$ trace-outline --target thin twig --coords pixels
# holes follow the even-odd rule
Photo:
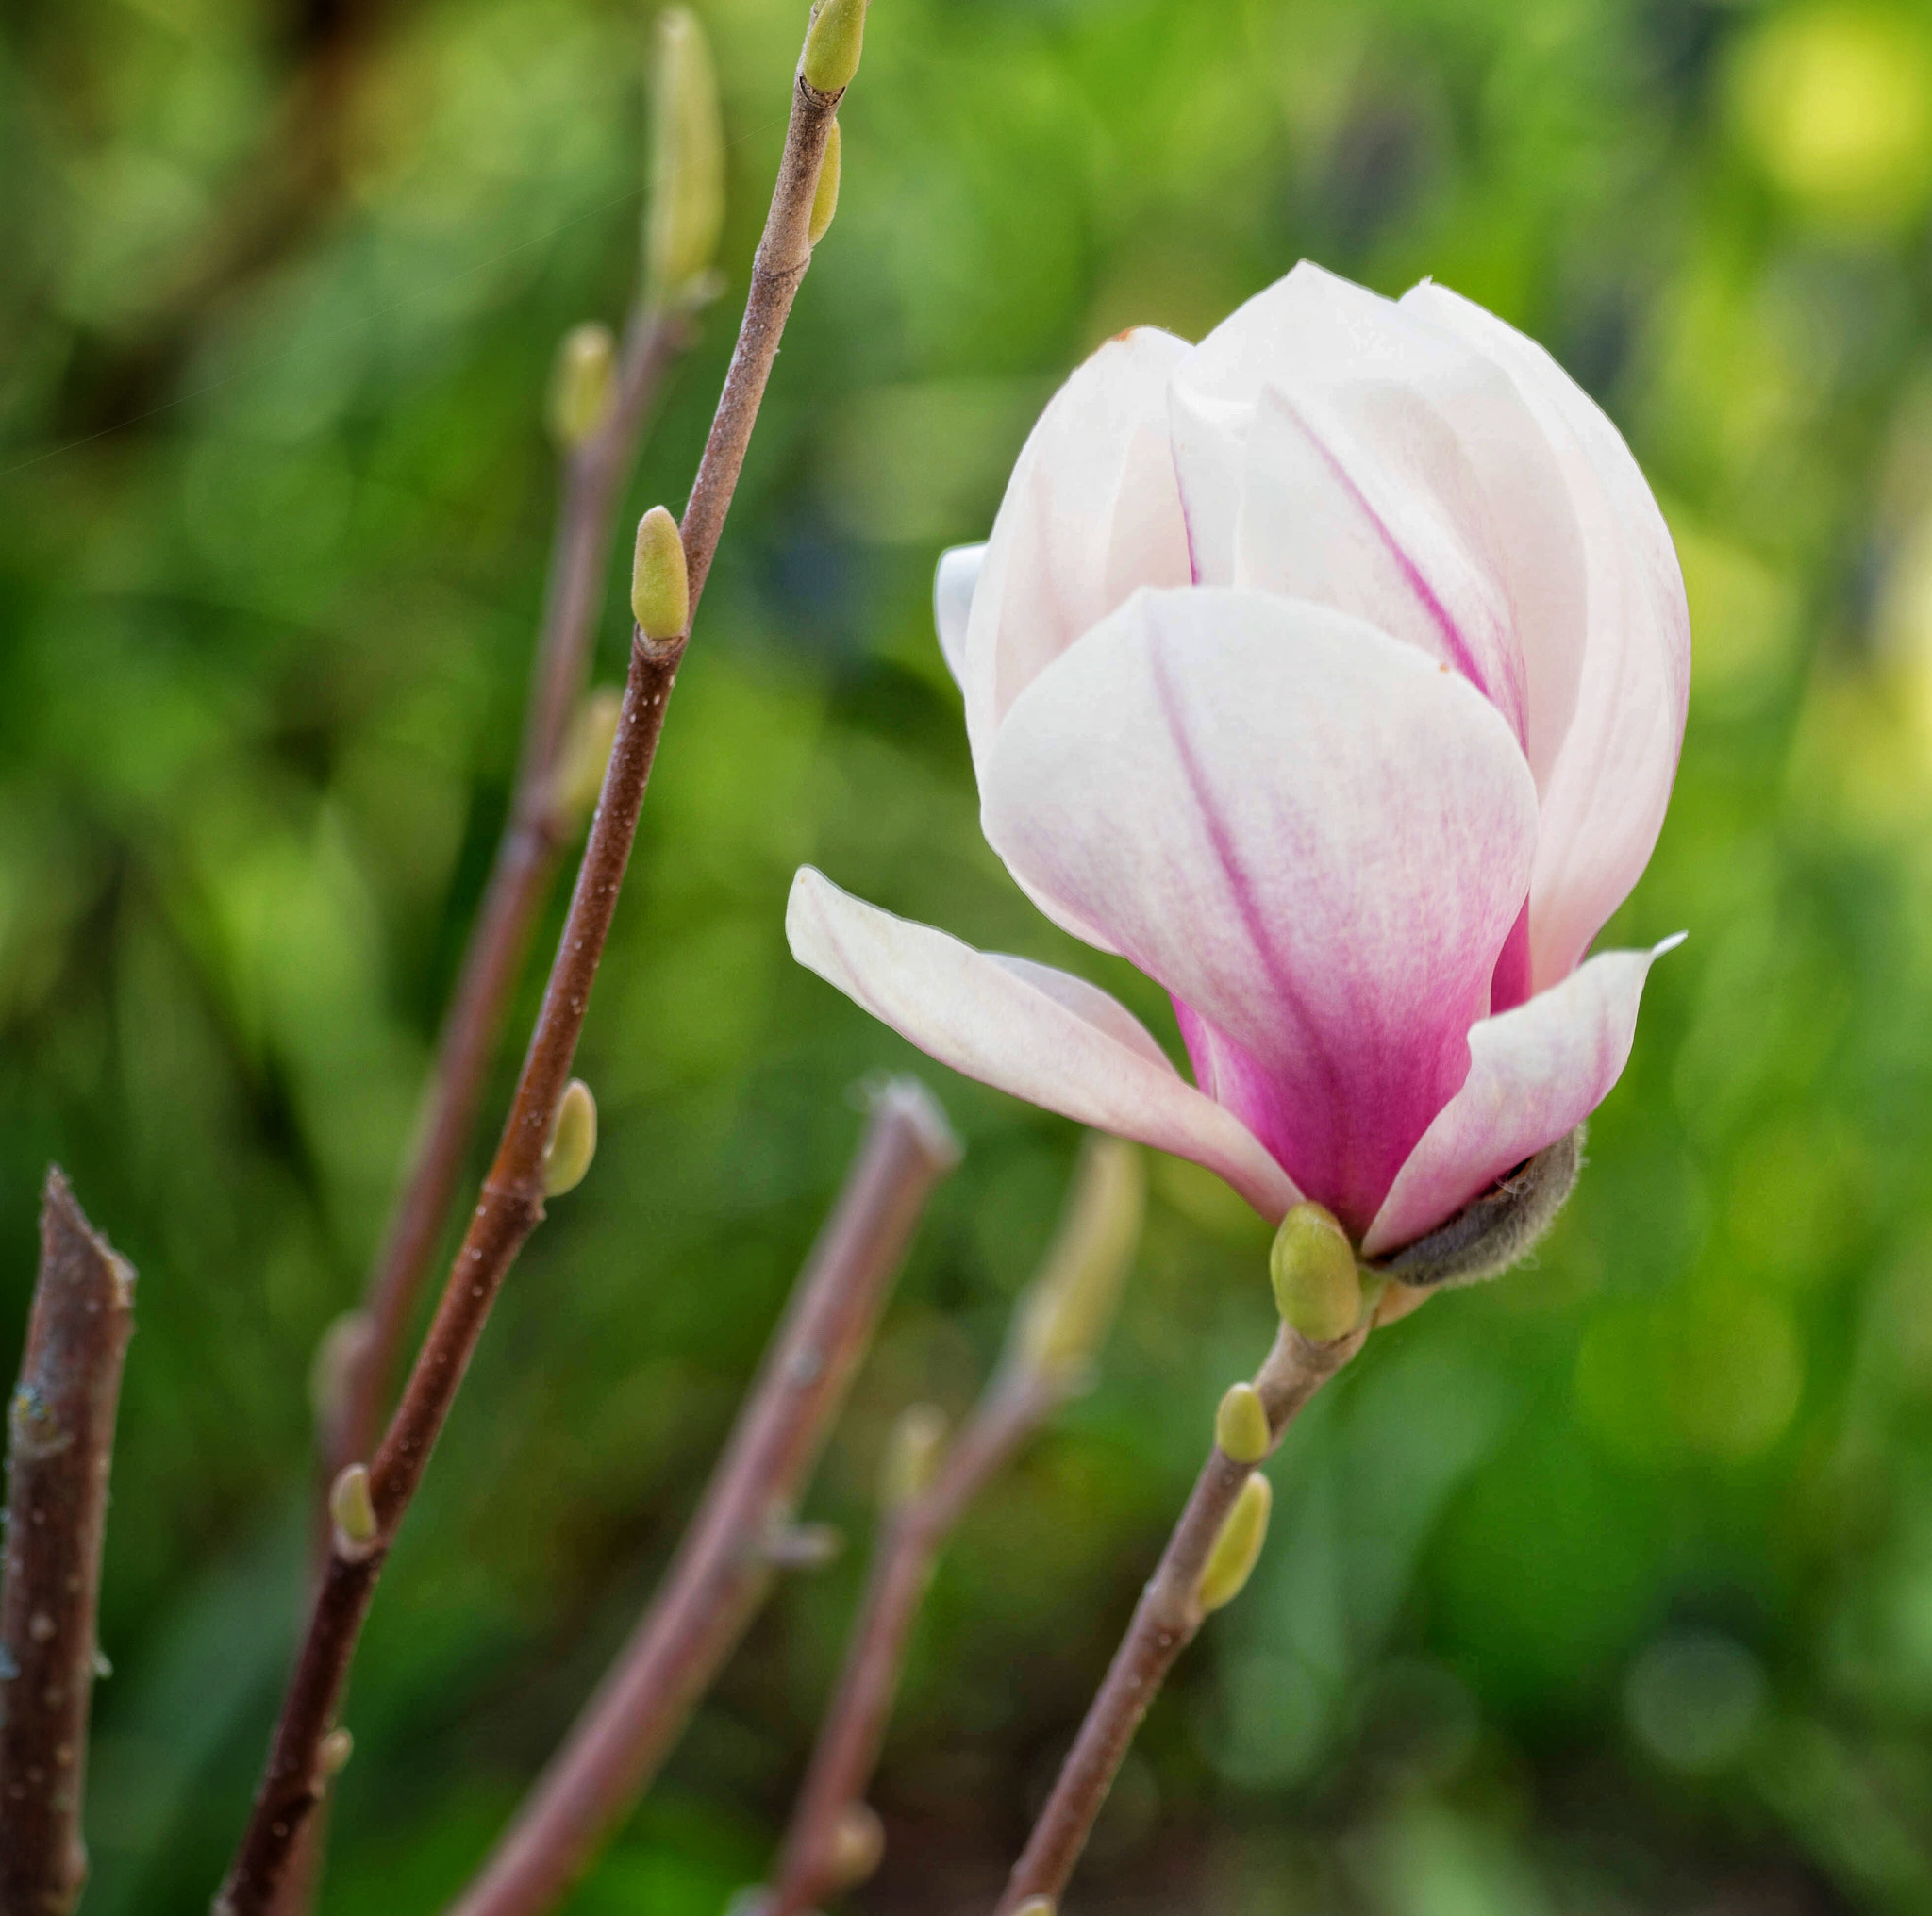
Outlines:
[[[932,1485],[887,1518],[839,1684],[827,1711],[783,1842],[773,1886],[758,1904],[759,1916],[801,1916],[850,1884],[842,1879],[836,1845],[842,1818],[862,1800],[876,1763],[912,1629],[942,1544],[981,1491],[1070,1393],[1071,1378],[1008,1365],[996,1375],[946,1453]]]
[[[87,1872],[81,1816],[90,1700],[96,1661],[96,1611],[115,1420],[125,1353],[133,1329],[134,1271],[89,1225],[59,1169],[49,1167],[42,1204],[40,1265],[21,1370],[8,1418],[7,1545],[0,1591],[0,1911],[22,1916],[60,1916],[77,1905]]]
[[[1010,1916],[1035,1897],[1058,1904],[1138,1727],[1169,1672],[1201,1627],[1204,1613],[1196,1598],[1204,1569],[1243,1486],[1258,1466],[1236,1462],[1217,1446],[1211,1451],[1038,1820],[997,1907],[996,1916]],[[1369,1333],[1368,1323],[1334,1341],[1315,1343],[1285,1325],[1255,1380],[1274,1441],[1321,1386],[1355,1356]]]
[[[769,1582],[768,1541],[781,1530],[839,1409],[932,1187],[958,1160],[958,1147],[937,1105],[915,1081],[899,1080],[880,1099],[841,1200],[812,1252],[691,1524],[655,1599],[477,1876],[451,1908],[451,1916],[536,1916],[559,1901],[618,1820],[641,1793],[746,1626]]]
[[[573,715],[582,696],[608,567],[618,506],[650,408],[672,358],[687,342],[691,320],[682,308],[639,311],[629,324],[609,414],[596,431],[562,459],[557,530],[524,739],[510,810],[440,1037],[424,1119],[407,1175],[367,1286],[363,1327],[349,1348],[337,1401],[325,1405],[322,1446],[326,1477],[367,1455],[378,1433],[395,1372],[471,1146],[481,1099],[528,946],[572,824],[559,803],[558,778]]]
[[[268,1916],[301,1833],[324,1788],[319,1753],[340,1704],[353,1653],[394,1529],[416,1489],[497,1293],[521,1246],[542,1216],[543,1149],[570,1070],[628,857],[669,696],[689,634],[655,644],[634,633],[624,708],[561,940],[501,1141],[436,1313],[369,1472],[377,1534],[372,1545],[346,1549],[339,1538],[320,1581],[251,1815],[216,1908],[221,1916]],[[795,83],[791,129],[732,366],[708,443],[684,537],[692,608],[710,561],[784,321],[808,257],[808,224],[819,163],[839,96],[818,93],[800,77]]]

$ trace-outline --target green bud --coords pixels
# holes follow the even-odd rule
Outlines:
[[[924,1493],[934,1480],[947,1437],[947,1421],[942,1411],[931,1404],[913,1404],[900,1413],[890,1435],[880,1478],[879,1501],[882,1509],[889,1513],[899,1510]]]
[[[325,1329],[311,1363],[308,1381],[311,1407],[318,1425],[325,1431],[333,1430],[347,1409],[350,1391],[370,1344],[374,1327],[369,1313],[357,1308],[338,1316]]]
[[[868,1880],[876,1871],[884,1855],[886,1839],[882,1822],[869,1805],[856,1802],[845,1805],[829,1834],[824,1866],[828,1887],[838,1892],[851,1889]]]
[[[358,1561],[371,1554],[378,1538],[378,1526],[374,1506],[367,1465],[358,1462],[345,1466],[334,1479],[328,1498],[336,1552],[347,1561]]]
[[[347,1728],[339,1726],[324,1735],[317,1748],[317,1767],[322,1778],[328,1779],[338,1775],[346,1766],[353,1753],[354,1743],[353,1736]]]
[[[654,299],[668,303],[687,294],[708,276],[716,254],[724,212],[724,144],[714,65],[704,30],[691,11],[673,7],[658,17],[653,92],[653,142],[645,252],[647,282]]]
[[[614,389],[615,341],[608,325],[589,321],[571,329],[559,343],[553,371],[547,411],[548,425],[554,443],[562,451],[571,451],[590,438],[607,418]]]
[[[1254,1465],[1266,1458],[1274,1441],[1268,1414],[1258,1392],[1252,1384],[1242,1381],[1230,1386],[1218,1408],[1215,1428],[1217,1444],[1224,1454],[1238,1464]]]
[[[1020,1906],[1014,1916],[1057,1916],[1057,1906],[1051,1898],[1040,1896],[1031,1898]]]
[[[807,84],[821,94],[839,94],[849,85],[860,63],[867,0],[823,0],[810,24],[800,70]]]
[[[598,799],[622,714],[623,691],[615,687],[594,688],[580,705],[560,753],[553,789],[555,806],[563,816],[574,823],[587,816]]]
[[[1341,1338],[1356,1328],[1362,1312],[1360,1281],[1353,1247],[1335,1217],[1321,1206],[1304,1202],[1292,1208],[1282,1222],[1270,1254],[1271,1279],[1282,1321],[1312,1341],[1324,1342]]]
[[[687,563],[677,524],[662,505],[652,508],[641,520],[636,539],[631,604],[637,625],[645,639],[660,641],[683,636],[688,630],[690,614]]]
[[[1145,1164],[1137,1147],[1118,1138],[1091,1134],[1082,1151],[1058,1236],[1016,1314],[1016,1360],[1028,1370],[1060,1375],[1075,1374],[1092,1359],[1107,1334],[1141,1238],[1145,1208]]]
[[[1196,1588],[1196,1602],[1204,1616],[1229,1603],[1243,1589],[1258,1560],[1265,1541],[1272,1506],[1272,1487],[1268,1479],[1257,1472],[1245,1480],[1214,1544]]]
[[[597,1116],[594,1097],[584,1080],[572,1078],[560,1097],[543,1155],[544,1193],[547,1198],[560,1195],[575,1188],[586,1175],[595,1154],[597,1140]]]
[[[831,225],[837,208],[841,180],[841,137],[839,125],[836,118],[830,125],[819,173],[808,227],[808,243],[814,248]]]

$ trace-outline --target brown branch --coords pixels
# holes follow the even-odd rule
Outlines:
[[[40,1265],[21,1370],[8,1419],[7,1545],[0,1591],[0,1910],[10,1916],[61,1916],[77,1905],[87,1872],[81,1816],[90,1700],[96,1658],[95,1624],[115,1420],[125,1353],[133,1329],[134,1270],[89,1225],[59,1169],[49,1167],[42,1204]]]
[[[432,1323],[369,1472],[378,1533],[373,1547],[348,1549],[339,1536],[317,1590],[251,1816],[215,1909],[223,1916],[268,1916],[324,1784],[319,1753],[340,1704],[351,1660],[390,1541],[417,1486],[497,1293],[521,1246],[542,1215],[542,1152],[568,1075],[627,860],[668,698],[687,638],[654,643],[636,634],[620,725],[558,953],[500,1144]],[[819,160],[839,96],[819,92],[795,81],[791,128],[733,362],[706,448],[683,538],[691,608],[708,571],[783,325],[810,252],[806,239]]]
[[[1071,1378],[1008,1365],[996,1375],[948,1451],[931,1486],[888,1517],[858,1619],[854,1624],[839,1686],[827,1711],[783,1842],[773,1886],[758,1904],[758,1916],[805,1916],[824,1899],[850,1887],[836,1849],[841,1822],[862,1800],[874,1769],[901,1674],[907,1646],[942,1544],[986,1485],[1069,1395]]]
[[[321,1444],[327,1477],[368,1454],[379,1431],[389,1393],[470,1148],[483,1092],[533,932],[572,824],[558,802],[558,783],[571,722],[583,692],[608,567],[617,509],[650,408],[673,356],[687,341],[691,321],[677,308],[633,315],[609,414],[602,425],[562,460],[558,520],[512,805],[440,1036],[422,1129],[381,1249],[368,1277],[363,1329],[350,1345],[337,1402],[325,1405]]]
[[[901,1079],[883,1093],[841,1198],[808,1263],[691,1525],[656,1598],[479,1874],[452,1908],[452,1916],[536,1916],[559,1900],[649,1780],[749,1621],[770,1577],[765,1543],[788,1519],[871,1336],[924,1202],[936,1181],[957,1162],[958,1148],[937,1106],[917,1083]]]
[[[1200,1628],[1204,1614],[1195,1595],[1215,1543],[1256,1464],[1237,1462],[1217,1446],[1212,1450],[1148,1585],[997,1907],[996,1916],[1011,1916],[1035,1897],[1058,1904],[1140,1724],[1167,1674]],[[1256,1379],[1274,1442],[1324,1383],[1352,1358],[1369,1334],[1368,1322],[1337,1341],[1315,1343],[1285,1325]]]

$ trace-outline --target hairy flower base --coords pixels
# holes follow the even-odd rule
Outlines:
[[[1585,1126],[1580,1125],[1516,1168],[1441,1225],[1399,1251],[1380,1258],[1364,1260],[1364,1269],[1415,1289],[1468,1285],[1499,1275],[1526,1257],[1546,1234],[1574,1190],[1583,1163]]]

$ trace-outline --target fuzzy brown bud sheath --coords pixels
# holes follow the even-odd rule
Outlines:
[[[7,1543],[0,1594],[0,1910],[13,1916],[62,1916],[77,1905],[87,1872],[81,1820],[89,1709],[96,1658],[96,1609],[114,1426],[124,1358],[133,1326],[134,1272],[88,1224],[60,1171],[49,1169],[41,1216],[41,1260],[20,1376],[9,1413]]]

